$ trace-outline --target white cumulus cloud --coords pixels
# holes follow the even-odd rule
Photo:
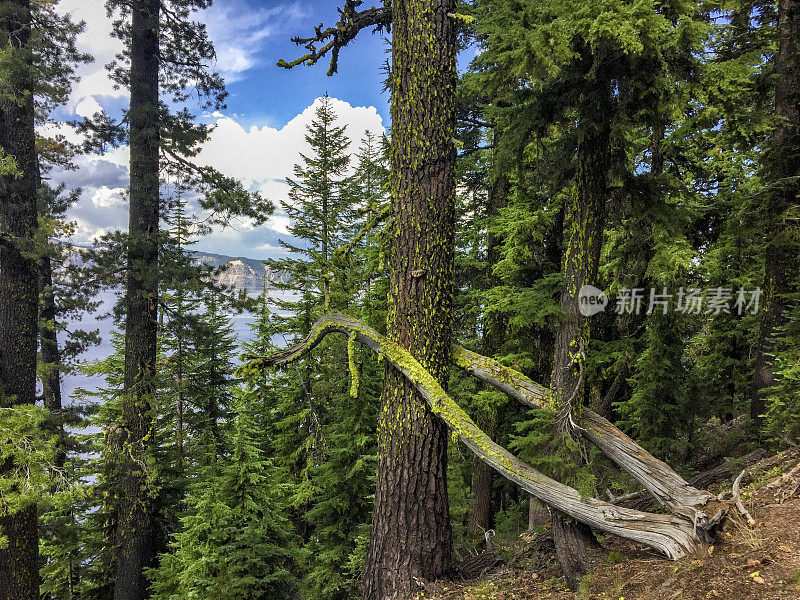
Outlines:
[[[95,114],[103,111],[101,105],[97,102],[93,96],[87,96],[89,97],[82,98],[75,107],[74,111],[79,117],[89,118],[95,115]]]
[[[127,189],[123,188],[110,188],[106,186],[102,186],[94,190],[91,197],[92,204],[96,207],[101,208],[106,208],[125,205],[124,195]]]
[[[229,82],[239,80],[244,73],[262,62],[260,52],[266,39],[271,35],[284,33],[286,27],[301,21],[306,14],[300,2],[281,2],[267,8],[254,7],[244,0],[222,0],[192,17],[205,24],[216,51],[216,62],[209,66],[221,74]],[[74,87],[67,108],[76,115],[85,117],[93,115],[95,106],[107,104],[115,99],[127,99],[130,93],[125,89],[117,89],[104,65],[110,63],[123,49],[122,41],[112,35],[115,17],[108,18],[104,0],[60,0],[58,6],[59,13],[72,15],[74,22],[85,22],[85,30],[78,38],[78,49],[94,56],[94,62],[87,65],[80,65],[77,70],[79,80]]]
[[[288,188],[284,178],[292,175],[294,164],[302,162],[301,154],[309,154],[309,148],[305,136],[321,97],[282,127],[259,126],[243,127],[234,117],[215,113],[216,126],[196,160],[199,164],[213,166],[224,174],[241,180],[248,189],[260,192],[279,206],[281,200],[287,200]],[[53,174],[54,183],[63,180],[71,188],[82,187],[82,197],[68,215],[79,223],[75,242],[88,244],[99,234],[116,229],[124,230],[127,225],[127,200],[124,193],[129,175],[129,148],[119,146],[100,156],[80,156],[77,160],[78,170]],[[263,227],[254,227],[250,222],[238,222],[231,228],[216,231],[199,242],[198,249],[233,255],[251,256],[257,258],[278,255],[278,238],[288,238],[289,218],[278,210]],[[355,153],[365,130],[381,135],[386,131],[375,107],[355,107],[342,100],[330,98],[331,105],[338,118],[337,125],[346,125],[346,133],[352,141],[350,151]]]
[[[241,180],[248,188],[256,190],[275,201],[286,198],[286,188],[285,177],[292,176],[294,165],[301,162],[301,153],[309,153],[309,148],[304,136],[322,99],[318,98],[314,103],[279,129],[268,126],[244,128],[232,117],[217,118],[215,128],[197,159],[199,163],[215,167],[223,173]],[[347,102],[331,97],[330,103],[333,110],[338,116],[338,123],[346,125],[346,133],[352,141],[351,151],[355,151],[366,130],[381,135],[385,130],[382,120],[375,107],[353,107]]]

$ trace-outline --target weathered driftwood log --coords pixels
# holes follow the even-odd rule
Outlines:
[[[729,484],[741,469],[759,465],[768,457],[772,456],[767,450],[760,448],[740,457],[727,457],[721,463],[706,471],[694,475],[688,480],[689,484],[697,488],[707,489],[711,485],[717,484],[727,481]],[[612,503],[617,505],[640,510],[647,510],[652,507],[655,501],[652,495],[646,490],[640,491],[613,498]],[[775,466],[770,463],[770,467]]]
[[[609,421],[591,410],[583,408],[579,424],[580,432],[606,456],[647,489],[654,498],[672,513],[688,517],[702,527],[707,517],[699,508],[704,506],[714,497],[710,493],[693,487],[665,463],[654,457]],[[453,357],[455,364],[469,372],[479,379],[493,386],[526,405],[535,408],[547,408],[547,390],[521,373],[490,358],[479,355],[460,346],[453,346]]]
[[[254,357],[248,365],[252,368],[286,364],[308,353],[329,333],[337,332],[354,336],[356,340],[375,351],[383,360],[387,360],[408,378],[426,400],[432,411],[444,421],[476,455],[502,475],[548,505],[596,529],[638,542],[659,551],[669,558],[676,559],[692,553],[704,542],[702,529],[698,529],[691,520],[675,515],[652,514],[619,507],[596,498],[583,498],[578,491],[548,477],[514,456],[491,440],[467,415],[408,351],[384,338],[365,324],[337,313],[326,313],[316,323],[307,339],[293,347],[268,357]]]

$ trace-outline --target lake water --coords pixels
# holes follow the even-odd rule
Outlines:
[[[112,342],[112,332],[122,326],[111,317],[98,318],[107,313],[117,300],[118,292],[106,291],[99,296],[102,304],[96,313],[86,316],[78,323],[71,324],[71,328],[79,327],[88,330],[98,329],[102,340],[99,345],[91,347],[80,358],[81,362],[89,362],[109,357],[113,351]],[[65,403],[71,404],[81,399],[72,397],[76,389],[81,388],[91,391],[96,389],[104,383],[101,376],[90,377],[80,373],[71,373],[62,376],[62,393]],[[239,314],[232,314],[230,318],[235,334],[240,345],[252,339],[252,331],[251,326],[255,321],[255,315],[246,312]],[[291,299],[293,292],[270,290],[271,296]],[[285,343],[282,336],[278,335],[273,338],[273,343],[282,347]],[[254,297],[258,296],[260,292],[253,292],[249,295]],[[238,362],[238,349],[233,358]]]

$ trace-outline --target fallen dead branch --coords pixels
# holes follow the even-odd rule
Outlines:
[[[706,539],[703,529],[698,527],[698,513],[677,505],[671,495],[663,494],[674,508],[675,514],[666,515],[643,512],[617,506],[596,498],[583,498],[577,490],[550,478],[514,456],[491,440],[467,415],[407,350],[383,337],[365,324],[337,313],[326,313],[315,324],[307,339],[292,347],[268,357],[254,357],[245,368],[257,369],[286,364],[310,352],[326,335],[336,332],[351,336],[390,363],[410,381],[425,399],[432,412],[442,419],[478,457],[506,478],[514,482],[544,503],[594,528],[643,544],[660,552],[669,558],[676,559],[693,553]],[[603,419],[594,430],[596,440],[608,434],[617,441],[605,446],[613,455],[615,448],[637,446],[625,434],[613,435]],[[625,464],[647,464],[651,462],[642,449],[634,462]],[[530,385],[523,375],[515,372],[512,379],[522,386]],[[705,494],[692,494],[689,484],[677,488],[689,491],[689,497],[705,498]],[[520,397],[523,393],[509,383],[501,382]]]
[[[740,514],[744,517],[749,527],[755,526],[756,522],[744,505],[742,501],[740,489],[742,479],[747,471],[747,469],[744,469],[735,480],[732,490],[732,500]]]
[[[707,517],[700,509],[714,498],[709,492],[693,487],[665,463],[657,459],[606,419],[585,407],[582,412],[578,430],[607,457],[637,480],[659,502],[671,512],[688,518],[702,527]],[[471,373],[477,378],[503,391],[510,396],[533,408],[547,408],[547,390],[518,371],[505,366],[490,358],[482,356],[458,346],[454,346],[453,357],[455,364]]]

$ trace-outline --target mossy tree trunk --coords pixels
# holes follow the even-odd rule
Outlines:
[[[387,330],[389,339],[406,349],[443,385],[448,381],[450,357],[454,258],[455,152],[455,26],[448,14],[455,12],[454,0],[393,0],[392,5],[393,40],[391,189],[394,223]],[[365,600],[412,598],[419,590],[415,579],[431,580],[443,575],[450,567],[451,540],[446,479],[447,428],[431,411],[415,387],[394,366],[387,366],[379,422],[379,449],[376,496],[363,590]]]
[[[597,112],[585,112],[579,123],[579,134],[577,154],[576,192],[569,210],[569,225],[563,263],[565,286],[559,302],[566,318],[556,330],[554,359],[550,390],[552,407],[557,413],[557,426],[561,434],[577,440],[576,424],[579,419],[584,395],[584,369],[590,334],[589,318],[580,314],[578,304],[578,293],[583,285],[596,285],[602,240],[606,200],[606,180],[608,168],[610,128],[609,124],[610,94],[608,83],[598,76],[591,95],[598,103]],[[590,529],[581,523],[565,519],[557,512],[553,512],[553,530],[556,549],[562,569],[570,587],[575,588],[580,578],[591,570],[597,543]],[[579,453],[575,453],[575,462],[580,465],[582,458]]]
[[[4,53],[4,85],[0,106],[0,407],[35,403],[35,393],[38,323],[38,290],[37,265],[31,257],[31,245],[37,226],[37,199],[38,171],[35,144],[32,68],[32,56],[29,46],[32,24],[30,0],[6,0],[0,12],[0,45]],[[0,517],[0,530],[7,539],[7,545],[0,549],[0,600],[37,600],[39,596],[37,508],[33,505],[12,514]],[[8,469],[12,465],[0,464],[0,470]]]
[[[148,440],[152,427],[151,401],[154,385],[156,356],[158,284],[159,172],[159,90],[158,86],[159,58],[158,54],[159,0],[133,0],[131,8],[130,64],[130,179],[129,232],[126,298],[126,316],[123,413],[122,420],[124,450],[118,457],[118,471],[119,509],[117,535],[117,556],[114,593],[114,600],[141,600],[148,596],[148,582],[144,574],[146,568],[152,566],[154,555],[153,514],[145,470]]]
[[[799,204],[800,185],[795,181],[787,182],[787,178],[798,177],[800,173],[796,155],[800,147],[800,0],[780,0],[778,4],[778,52],[775,59],[778,78],[775,96],[775,111],[783,120],[776,130],[765,159],[766,181],[777,185],[769,197],[766,209],[766,231],[769,239],[765,254],[765,275],[763,307],[757,345],[750,412],[753,420],[759,425],[766,410],[765,390],[776,383],[773,352],[780,328],[786,321],[788,305],[786,296],[797,283],[799,266],[796,222],[788,218],[787,212]]]

